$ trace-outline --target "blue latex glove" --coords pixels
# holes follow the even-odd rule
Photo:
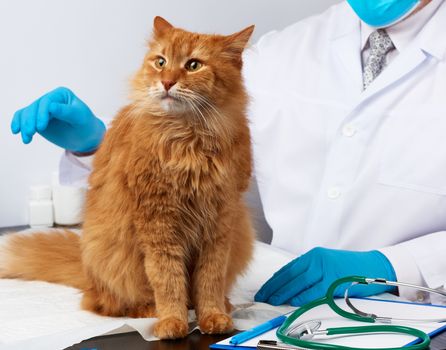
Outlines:
[[[70,151],[84,153],[96,150],[101,142],[105,132],[105,125],[100,119],[96,118],[87,105],[83,102],[68,89],[60,87],[44,95],[27,107],[17,111],[14,115],[11,124],[11,129],[14,134],[21,132],[23,143],[27,144],[31,142],[33,135],[37,132],[51,142],[61,147]]]
[[[329,249],[317,247],[287,264],[272,276],[261,288],[255,296],[255,301],[278,305],[288,303],[294,306],[300,306],[323,296],[332,282],[339,278],[354,275],[375,278],[384,278],[388,280],[396,281],[396,276],[393,267],[387,258],[380,251],[358,252]],[[355,285],[349,291],[349,296],[367,296],[395,290],[395,287],[372,285]],[[338,287],[335,293],[336,298],[343,296],[345,289],[350,285],[346,284]]]

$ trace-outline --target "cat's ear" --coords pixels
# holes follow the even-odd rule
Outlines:
[[[230,35],[225,38],[226,46],[227,50],[232,53],[240,56],[247,45],[248,42],[254,30],[255,26],[253,25],[246,28],[241,31],[234,34]]]
[[[173,25],[163,18],[159,16],[156,16],[154,19],[153,27],[154,29],[154,33],[158,35],[162,35],[163,34],[167,31],[174,28]]]

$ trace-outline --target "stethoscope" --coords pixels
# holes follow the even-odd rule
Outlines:
[[[414,288],[422,291],[440,295],[446,298],[446,292],[406,283],[400,282],[389,281],[379,278],[370,278],[355,276],[341,278],[337,280],[330,285],[325,296],[302,306],[291,314],[279,328],[276,333],[279,340],[286,344],[281,345],[274,342],[263,341],[258,344],[257,349],[265,349],[288,350],[287,344],[307,349],[326,350],[352,350],[357,348],[318,342],[311,339],[319,335],[340,335],[372,333],[391,333],[406,334],[422,339],[419,343],[404,347],[404,349],[411,350],[419,350],[428,348],[430,343],[430,336],[423,331],[410,327],[390,324],[395,321],[402,322],[446,322],[446,318],[438,319],[408,319],[385,317],[363,312],[354,306],[348,296],[349,289],[354,285],[361,284],[366,285],[375,284],[402,287]],[[370,323],[384,323],[383,325],[342,327],[320,329],[321,325],[321,321],[317,320],[308,321],[295,325],[295,321],[305,313],[314,308],[323,304],[327,304],[334,312],[343,317],[358,321]],[[334,300],[334,293],[337,287],[345,283],[352,283],[346,290],[344,296],[344,300],[353,312],[349,312],[344,310],[337,305]],[[370,350],[401,350],[401,348],[360,348]]]

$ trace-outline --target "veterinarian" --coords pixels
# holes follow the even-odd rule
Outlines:
[[[295,24],[281,31],[267,34],[245,54],[245,80],[252,99],[250,109],[256,176],[265,216],[273,231],[272,245],[292,252],[298,257],[275,274],[257,293],[256,300],[276,305],[286,303],[300,305],[323,295],[331,282],[341,276],[356,275],[385,278],[438,288],[446,282],[446,42],[446,5],[444,0],[347,0],[318,15]],[[67,89],[58,88],[15,114],[12,123],[12,132],[21,134],[24,143],[29,143],[36,132],[67,151],[61,162],[61,179],[68,184],[84,184],[90,170],[89,160],[104,136],[105,126],[80,99]],[[388,291],[394,291],[411,300],[428,301],[428,296],[403,289],[395,291],[386,286],[372,289],[358,289],[355,295],[367,295]]]

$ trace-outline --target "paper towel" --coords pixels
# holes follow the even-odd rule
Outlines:
[[[152,328],[157,319],[153,318],[136,319],[104,317],[80,309],[81,294],[79,290],[64,286],[43,282],[0,279],[0,350],[17,350],[30,349],[37,350],[62,349],[89,338],[109,333],[137,330],[147,340],[156,340],[152,332]],[[252,303],[254,294],[258,289],[277,269],[290,260],[291,256],[258,242],[255,248],[255,257],[246,275],[239,280],[231,296],[231,302],[237,306],[233,313],[234,321],[236,328],[242,330],[291,310],[290,307],[274,307],[264,304]],[[196,326],[195,315],[190,311],[190,328],[191,332]]]

